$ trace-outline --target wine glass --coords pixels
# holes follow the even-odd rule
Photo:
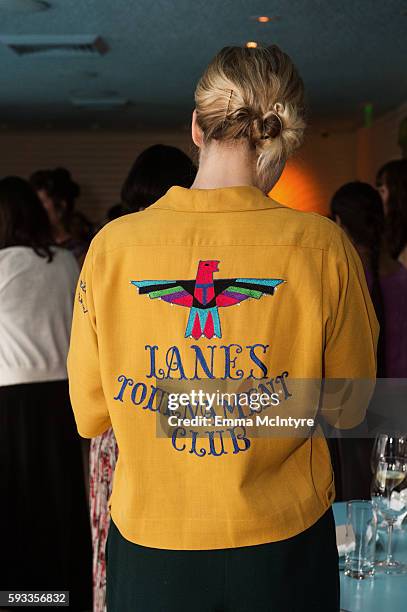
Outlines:
[[[393,529],[396,522],[407,513],[407,440],[405,436],[393,436],[389,434],[377,437],[374,452],[376,467],[372,487],[372,501],[375,509],[382,517],[387,525],[387,531],[388,537],[386,559],[376,564],[377,568],[389,573],[407,573],[407,566],[394,559],[392,551],[392,541]]]
[[[381,433],[377,435],[372,449],[370,465],[371,465],[371,471],[374,476],[376,474],[378,462],[385,456],[385,452],[387,441],[390,435]]]
[[[391,434],[382,433],[377,435],[373,447],[371,457],[371,468],[373,475],[376,474],[378,463],[386,457],[405,457],[407,460],[407,435]]]
[[[370,463],[373,476],[375,476],[378,466],[379,461],[384,461],[385,456],[400,457],[405,457],[407,460],[407,435],[401,435],[397,433],[391,434],[382,433],[377,435],[372,450]],[[386,527],[386,522],[384,519],[380,526]]]

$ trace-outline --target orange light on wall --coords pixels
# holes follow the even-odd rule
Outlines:
[[[269,194],[271,198],[289,207],[305,211],[317,212],[324,215],[328,214],[328,204],[323,190],[318,180],[310,169],[298,161],[295,160],[288,162],[280,179],[277,184]]]

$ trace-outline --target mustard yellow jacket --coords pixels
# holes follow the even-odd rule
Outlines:
[[[161,423],[173,413],[165,402],[166,392],[205,384],[256,389],[275,393],[281,402],[262,411],[262,416],[288,416],[306,408],[316,414],[320,390],[308,392],[300,385],[323,379],[372,379],[375,375],[375,351],[378,331],[360,260],[344,233],[332,222],[320,216],[291,210],[268,198],[253,186],[194,191],[175,187],[149,209],[114,220],[96,235],[85,261],[77,291],[68,364],[71,399],[80,435],[94,438],[112,425],[120,448],[111,503],[111,517],[124,537],[143,546],[172,549],[212,549],[252,545],[290,538],[312,525],[333,502],[334,486],[327,444],[313,426],[303,435],[292,429],[261,425],[262,433],[240,423],[205,429],[176,423],[165,433]],[[331,406],[331,424],[335,424],[343,407]],[[224,410],[229,417],[244,414],[231,404]],[[355,418],[344,415],[343,427],[355,424]],[[363,413],[367,400],[364,394],[356,407]],[[193,411],[184,409],[184,416],[193,416]]]

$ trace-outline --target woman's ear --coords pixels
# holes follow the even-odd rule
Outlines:
[[[199,148],[201,148],[203,143],[203,134],[201,129],[199,126],[197,121],[196,110],[193,111],[192,120],[192,126],[191,131],[192,135],[192,139],[195,145]]]

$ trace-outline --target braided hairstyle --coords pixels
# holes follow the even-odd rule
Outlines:
[[[384,224],[384,213],[380,195],[371,185],[361,182],[351,182],[344,185],[336,191],[331,202],[331,210],[333,218],[338,217],[356,247],[363,247],[369,252],[368,267],[372,277],[371,292],[372,300],[380,326],[380,333],[378,345],[378,369],[377,374],[380,378],[385,376],[385,353],[384,340],[385,318],[383,296],[380,284],[379,271],[380,257]]]

